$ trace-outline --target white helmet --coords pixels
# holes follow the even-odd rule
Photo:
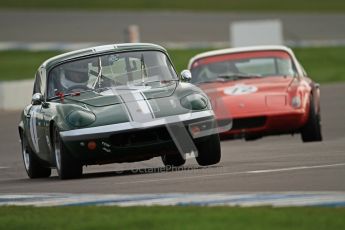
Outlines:
[[[74,67],[69,65],[70,66],[64,66],[61,70],[61,75],[60,77],[61,81],[61,85],[66,89],[70,89],[71,87],[76,88],[79,86],[84,87],[87,85],[89,78],[89,76],[86,69],[78,67]]]

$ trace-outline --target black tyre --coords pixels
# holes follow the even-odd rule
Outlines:
[[[173,154],[166,154],[161,157],[164,165],[167,166],[174,167],[178,167],[184,165],[186,161],[181,155],[180,153],[175,153]]]
[[[28,143],[26,136],[22,133],[21,136],[22,158],[23,157],[24,164],[27,174],[30,178],[45,178],[50,176],[51,174],[51,169],[47,167],[42,166],[37,156],[34,155],[34,153]]]
[[[303,142],[311,142],[322,141],[321,122],[320,114],[315,110],[315,106],[313,97],[311,95],[309,110],[309,114],[307,123],[302,127],[301,132],[301,137]]]
[[[212,135],[205,141],[197,144],[198,153],[198,157],[196,157],[198,164],[202,166],[206,166],[215,164],[219,163],[219,162],[221,158],[221,151],[219,135],[217,134],[213,134],[215,135]]]
[[[70,155],[68,151],[61,140],[58,128],[54,128],[53,144],[54,142],[53,147],[56,168],[60,179],[67,179],[80,178],[82,175],[82,164]]]

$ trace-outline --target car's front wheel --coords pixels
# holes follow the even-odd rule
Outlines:
[[[313,98],[311,95],[309,110],[309,114],[307,122],[302,128],[301,131],[301,137],[303,142],[309,142],[322,141],[321,124],[321,120],[319,112],[316,111]]]
[[[64,144],[60,138],[59,129],[55,127],[54,131],[53,142],[54,143],[53,147],[56,168],[60,179],[67,179],[80,178],[82,174],[82,164],[70,155]]]
[[[219,163],[219,162],[221,158],[221,151],[219,135],[215,134],[210,136],[209,137],[206,141],[197,144],[198,154],[196,158],[198,164],[202,166],[206,166],[215,164]]]
[[[51,174],[51,169],[47,167],[42,166],[40,161],[39,161],[37,156],[35,156],[30,146],[24,133],[21,133],[21,139],[22,155],[24,164],[27,174],[30,178],[42,178],[49,177]]]

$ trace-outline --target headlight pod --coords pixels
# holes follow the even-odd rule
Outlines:
[[[180,102],[183,107],[190,110],[201,110],[206,108],[208,104],[208,99],[204,96],[200,94],[196,93],[194,93],[181,98]]]
[[[84,111],[82,110],[75,110],[68,115],[67,118],[68,123],[75,127],[82,127],[87,126],[93,123],[96,119],[95,115],[93,113]]]
[[[300,108],[301,104],[301,100],[300,96],[294,96],[292,99],[291,103],[292,107],[296,108]]]

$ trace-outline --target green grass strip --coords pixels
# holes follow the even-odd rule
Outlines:
[[[293,208],[279,208],[263,207],[247,208],[225,207],[178,207],[174,206],[170,207],[131,207],[127,208],[115,207],[89,207],[53,207],[45,208],[23,207],[0,207],[0,228],[9,230],[12,229],[23,229],[28,230],[47,229],[51,230],[58,229],[153,229],[237,229],[245,230],[262,229],[268,230],[287,229],[328,229],[344,229],[345,223],[345,208],[319,208],[315,207]]]
[[[211,0],[187,0],[189,1],[179,0],[170,1],[162,0],[132,0],[128,1],[112,0],[60,0],[56,1],[38,0],[0,0],[0,8],[29,9],[52,9],[63,10],[67,9],[80,10],[180,10],[203,11],[274,11],[305,12],[345,12],[345,1],[341,0],[330,0],[326,1],[322,0],[306,0],[302,1],[298,0],[281,1],[273,0],[220,0],[215,1]]]
[[[23,51],[0,51],[0,81],[7,80],[18,80],[34,78],[34,76],[39,66],[47,59],[51,57],[61,53],[56,51],[41,51],[37,52]]]
[[[323,48],[298,48],[294,49],[297,57],[311,77],[316,81],[322,83],[345,81],[345,68],[343,67],[345,62],[345,47],[327,47]],[[0,80],[13,80],[33,78],[35,72],[41,63],[48,58],[61,53],[56,51],[33,52],[25,51],[0,51]],[[178,72],[186,68],[190,58],[196,54],[206,51],[206,49],[188,49],[186,50],[169,50],[169,53]]]

